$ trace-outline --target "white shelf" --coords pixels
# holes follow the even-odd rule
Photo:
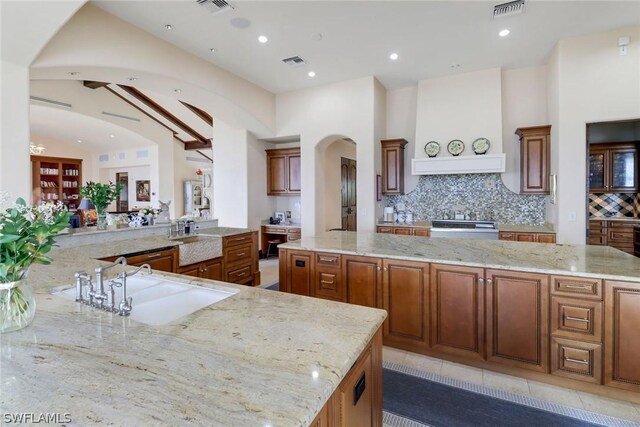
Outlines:
[[[506,162],[506,158],[505,154],[487,154],[485,155],[462,156],[458,157],[451,156],[431,158],[417,158],[411,160],[411,165],[412,175],[432,175],[455,174],[495,173],[501,173],[505,172]]]

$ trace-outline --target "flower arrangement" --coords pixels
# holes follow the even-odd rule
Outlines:
[[[90,181],[80,188],[80,194],[82,198],[88,198],[94,205],[98,214],[103,214],[108,206],[114,201],[115,201],[123,188],[121,183],[114,183],[110,181],[108,185],[102,183]]]
[[[139,210],[138,214],[145,217],[150,216],[154,218],[160,213],[160,210],[149,207],[144,207]]]
[[[50,264],[51,260],[47,255],[55,242],[55,236],[69,225],[70,215],[62,203],[48,203],[35,206],[27,205],[23,199],[19,198],[13,206],[0,211],[0,332],[4,332],[19,329],[28,325],[31,321],[35,313],[35,300],[25,279],[29,268],[33,263]]]

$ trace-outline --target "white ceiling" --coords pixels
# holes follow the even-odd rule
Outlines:
[[[57,140],[68,144],[77,146],[79,150],[97,153],[103,151],[111,151],[119,149],[154,145],[154,142],[136,133],[104,120],[100,120],[86,115],[59,108],[38,105],[37,101],[32,101],[30,107],[30,130],[33,134]],[[83,143],[77,143],[78,138]],[[112,139],[110,135],[116,136]]]
[[[151,33],[276,93],[361,77],[375,75],[389,90],[411,85],[422,79],[495,67],[514,68],[542,64],[558,40],[578,35],[607,30],[640,23],[640,1],[545,1],[527,0],[525,14],[495,20],[491,18],[493,5],[505,1],[264,1],[228,0],[237,8],[213,16],[194,0],[102,1],[93,2],[103,9]],[[280,60],[295,55],[303,56],[310,64],[299,68],[290,68]],[[251,21],[250,27],[243,29],[232,28],[230,20],[241,16]],[[503,39],[497,35],[502,28],[510,28],[511,34]],[[269,36],[269,43],[259,44],[256,37],[262,34]],[[396,61],[390,61],[388,57],[394,51],[401,57]],[[311,36],[320,32],[324,38],[316,42]],[[306,75],[311,69],[318,74],[313,80]],[[163,27],[169,23],[174,26],[170,32]],[[217,49],[213,54],[208,50],[212,47]],[[451,64],[461,64],[453,70]]]

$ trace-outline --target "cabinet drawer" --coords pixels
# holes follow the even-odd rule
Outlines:
[[[568,338],[589,341],[594,341],[600,343],[602,339],[602,304],[600,301],[588,300],[580,300],[568,298],[556,297],[552,297],[551,320],[551,331],[552,335]]]
[[[287,234],[287,230],[284,228],[269,227],[265,227],[265,232],[271,234]]]
[[[412,229],[407,227],[395,227],[393,231],[393,234],[402,235],[412,235]]]
[[[633,243],[633,233],[632,229],[609,228],[607,234],[609,243]]]
[[[331,299],[341,301],[343,300],[343,293],[341,283],[341,274],[339,270],[329,269],[325,270],[321,268],[316,270],[315,285],[315,296],[318,297]]]
[[[380,233],[388,233],[392,234],[393,232],[393,227],[392,227],[381,226],[377,227],[377,232]]]
[[[631,231],[633,230],[633,223],[621,221],[610,221],[608,227],[611,228],[622,230]]]
[[[537,242],[542,243],[556,243],[556,235],[554,234],[542,234],[542,233],[537,235]]]
[[[341,256],[336,254],[324,253],[316,253],[316,266],[330,266],[340,268],[341,264]]]
[[[246,233],[246,234],[224,237],[223,241],[224,243],[224,247],[227,247],[240,245],[250,243],[252,242],[252,234],[250,233]]]
[[[226,277],[228,282],[234,283],[238,283],[243,284],[252,280],[251,267],[250,265],[231,271],[227,272]]]
[[[602,379],[602,349],[600,344],[588,343],[569,340],[553,337],[551,345],[551,374],[566,377],[573,379],[600,384]]]
[[[591,245],[602,245],[606,246],[607,244],[607,239],[605,234],[600,233],[596,234],[589,231],[588,244]]]
[[[499,232],[499,240],[514,241],[516,240],[516,235],[515,233],[507,232]]]
[[[530,233],[517,233],[515,240],[521,242],[534,242],[536,241],[536,237],[534,234]]]
[[[298,240],[301,238],[301,233],[299,232],[293,232],[289,231],[287,236],[287,240],[289,241],[293,241]]]
[[[415,228],[414,231],[414,235],[417,236],[426,237],[430,237],[430,229],[426,228]]]
[[[563,276],[552,276],[552,288],[551,293],[556,295],[577,297],[602,300],[602,281],[598,279],[582,278]]]
[[[251,263],[252,259],[252,244],[240,246],[225,249],[225,258],[227,266],[231,265],[235,265],[247,263]]]

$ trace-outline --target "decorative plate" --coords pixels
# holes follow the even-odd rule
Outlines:
[[[479,155],[484,154],[489,150],[490,146],[490,141],[486,138],[482,137],[475,140],[474,140],[472,144],[472,148],[475,154]]]
[[[457,156],[463,152],[465,148],[463,141],[456,139],[454,139],[449,142],[447,146],[447,151],[454,156]]]
[[[434,141],[430,141],[425,145],[424,149],[425,153],[430,157],[436,157],[440,150],[440,145],[438,142]]]

